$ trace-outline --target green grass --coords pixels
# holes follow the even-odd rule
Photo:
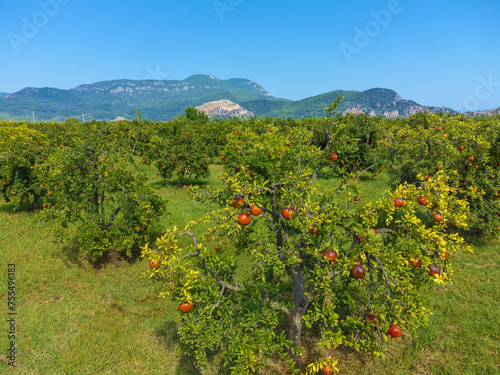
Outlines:
[[[0,374],[200,374],[186,358],[178,359],[175,354],[178,344],[176,329],[177,305],[169,300],[152,300],[155,285],[137,276],[148,269],[146,259],[124,260],[115,255],[105,264],[99,267],[92,266],[81,256],[75,243],[70,240],[62,244],[54,244],[50,238],[42,239],[46,224],[34,222],[32,214],[24,212],[16,214],[9,212],[9,205],[0,204],[0,261],[2,273],[6,275],[8,263],[16,263],[17,347],[17,368],[8,369],[5,354],[8,347],[6,315],[7,284],[4,276],[0,290],[3,314],[0,343]],[[500,374],[500,263],[499,242],[473,242],[475,253],[456,255],[454,283],[445,287],[429,286],[424,292],[424,297],[434,313],[428,327],[403,338],[391,340],[390,353],[385,361],[375,360],[363,354],[340,350],[328,354],[340,359],[339,366],[342,374]],[[185,190],[177,183],[164,182],[150,169],[151,183],[160,187],[159,193],[169,199],[168,209],[172,213],[163,224],[183,226],[189,221],[207,212],[211,208],[195,202],[187,202]],[[387,178],[379,175],[376,179],[362,181],[364,196],[361,203],[379,198],[387,188]],[[206,182],[213,187],[219,186],[217,180],[213,177]],[[220,167],[214,166],[215,176],[221,173]],[[209,370],[205,374],[216,374],[216,370]]]

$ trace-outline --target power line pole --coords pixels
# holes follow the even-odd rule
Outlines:
[[[85,123],[85,120],[84,113],[82,113],[83,123]]]
[[[35,118],[34,111],[32,111],[33,121],[34,124],[35,122]]]

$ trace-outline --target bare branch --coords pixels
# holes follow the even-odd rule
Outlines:
[[[139,141],[140,134],[139,132],[139,134],[136,138],[135,140],[135,144],[134,144],[132,149],[131,151],[131,155],[133,154],[137,145],[138,139]]]
[[[196,250],[197,248],[197,252],[199,255],[198,244],[194,233],[189,231],[186,231],[181,233],[176,237],[181,237],[185,235],[186,235],[190,236],[193,244],[195,248]]]
[[[430,142],[428,140],[424,140],[424,143],[426,143],[428,150],[429,153],[432,153],[431,146]]]
[[[268,289],[266,288],[264,288],[262,295],[262,297],[264,305],[268,302]]]
[[[366,168],[357,175],[354,181],[354,183],[356,183],[362,175],[370,169],[375,167],[375,163],[374,165],[372,165]]]
[[[217,303],[209,305],[214,308],[214,309],[220,306],[220,303],[222,299],[222,296],[225,290],[225,286],[223,285],[222,284],[222,288],[219,294],[221,296],[217,302]],[[212,315],[213,310],[209,312],[211,317]]]
[[[380,229],[376,229],[375,233],[389,233],[396,232],[396,230],[388,228],[382,228]],[[402,226],[397,227],[399,228]]]
[[[262,209],[261,216],[265,218],[268,222],[270,226],[274,229],[275,228],[275,224],[273,223],[272,219],[267,216],[264,212],[265,211],[266,211],[272,214],[273,213],[269,210],[263,207]]]
[[[380,266],[382,270],[383,274],[384,277],[388,288],[388,293],[391,299],[393,298],[392,291],[391,292],[390,282],[387,276],[385,269],[380,261],[377,257],[373,257],[373,259],[375,259]]]
[[[387,134],[385,130],[385,128],[386,127],[382,126],[382,131],[383,129],[384,134],[388,140],[392,143],[395,143],[394,139],[392,138],[388,135]]]
[[[370,311],[374,295],[374,289],[373,291],[374,286],[373,277],[372,271],[371,258],[369,254],[365,252],[365,256],[367,257],[367,264],[369,273],[370,283],[370,295],[368,304]]]
[[[442,267],[441,254],[441,250],[436,245],[437,258],[438,256],[439,264],[440,264],[439,271],[439,275],[442,276]]]
[[[334,276],[341,273],[341,271],[337,269],[332,269],[332,272],[331,270],[327,277],[328,277],[328,279],[334,278],[332,277]]]
[[[123,192],[127,194],[128,195],[127,191],[126,190],[123,186],[119,185],[120,188],[122,188]]]
[[[106,227],[105,226],[105,230],[108,230],[110,226],[114,220],[121,209],[121,207],[118,207],[112,214]]]
[[[373,259],[375,259],[380,266],[382,270],[388,289],[388,294],[390,298],[391,302],[392,309],[394,314],[395,314],[394,305],[392,301],[396,301],[402,304],[403,304],[403,302],[393,297],[390,285],[390,282],[387,276],[385,269],[380,261],[377,257],[373,257]]]

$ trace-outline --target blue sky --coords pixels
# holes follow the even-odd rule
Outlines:
[[[67,89],[85,83],[124,78],[135,79],[183,79],[193,74],[211,74],[221,79],[248,78],[260,84],[274,96],[291,99],[300,99],[338,89],[361,90],[377,87],[394,89],[403,97],[425,105],[440,105],[459,110],[490,109],[500,107],[500,1],[443,0],[439,1],[413,0],[328,1],[200,0],[187,1],[151,0],[136,1],[126,0],[39,0],[3,0],[0,5],[0,91],[14,92],[26,87],[54,87]]]

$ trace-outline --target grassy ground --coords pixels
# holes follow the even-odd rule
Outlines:
[[[175,319],[178,315],[177,305],[167,300],[151,300],[155,285],[137,277],[147,269],[147,260],[139,258],[129,262],[113,256],[103,267],[92,267],[78,252],[76,244],[71,241],[55,245],[50,238],[41,239],[46,225],[34,222],[31,213],[12,214],[3,202],[0,206],[0,266],[5,276],[8,263],[16,263],[16,326],[17,368],[8,369],[6,355],[8,346],[7,331],[7,283],[4,276],[0,292],[3,315],[0,342],[0,373],[27,374],[199,374],[188,361],[175,355],[178,345]],[[341,359],[338,366],[343,374],[500,374],[500,255],[498,242],[474,242],[474,254],[460,254],[456,258],[454,283],[444,288],[429,286],[424,295],[434,313],[429,326],[413,335],[391,341],[391,353],[385,361],[374,360],[365,355],[338,350],[331,355]],[[181,226],[210,209],[194,202],[187,203],[185,193],[180,185],[162,182],[153,172],[149,172],[152,183],[161,187],[160,193],[168,198],[170,215],[164,224]],[[387,189],[387,178],[379,175],[376,180],[363,182],[366,200],[374,200]],[[218,182],[213,178],[207,182],[213,186]],[[206,374],[216,374],[212,368]],[[221,173],[217,166],[214,174]]]

